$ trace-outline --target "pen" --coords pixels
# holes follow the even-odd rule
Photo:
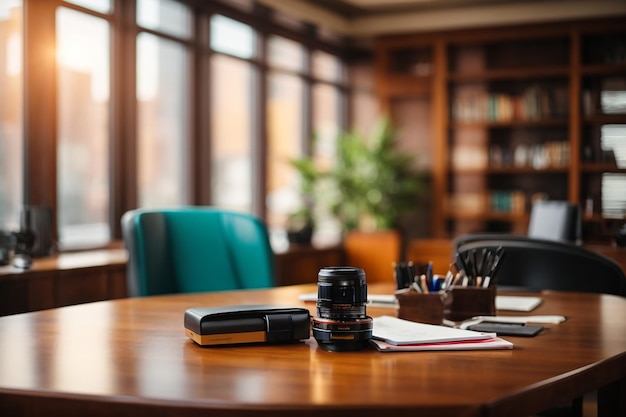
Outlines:
[[[480,273],[480,265],[478,262],[477,257],[476,250],[472,250],[472,261],[473,273],[472,273],[474,280]]]
[[[442,286],[443,289],[446,290],[449,288],[452,283],[454,276],[452,272],[452,264],[450,264],[449,268],[443,283]]]
[[[483,282],[482,286],[485,288],[489,287],[491,278],[489,277],[491,276],[486,276]]]
[[[425,274],[421,274],[423,275],[420,275],[420,280],[423,293],[428,294],[429,292],[428,284],[427,282],[427,278]]]
[[[468,273],[467,265],[463,258],[462,254],[458,253],[457,252],[456,257],[457,262],[461,264],[461,269],[464,273],[464,275],[467,275]]]
[[[434,286],[435,286],[433,279],[433,265],[432,261],[429,261],[428,264],[426,274],[426,280],[427,286],[429,291],[433,291],[435,290]]]
[[[496,274],[503,258],[505,254],[504,250],[500,245],[496,251],[495,259],[494,260],[488,275],[493,279],[497,279]]]
[[[457,272],[455,276],[451,286],[450,287],[457,285],[461,280],[462,274],[459,272]]]

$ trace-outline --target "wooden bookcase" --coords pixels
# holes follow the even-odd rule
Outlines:
[[[528,226],[530,207],[535,199],[569,200],[580,205],[584,215],[584,240],[589,241],[608,241],[626,220],[626,61],[626,27],[622,19],[605,19],[526,26],[398,35],[378,39],[376,46],[377,90],[381,106],[401,129],[406,120],[406,102],[412,99],[428,100],[430,116],[429,128],[433,198],[432,235],[437,238],[448,238],[471,232],[502,232],[525,233]],[[621,197],[615,187],[624,187]]]

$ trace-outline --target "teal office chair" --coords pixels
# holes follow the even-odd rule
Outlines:
[[[266,226],[260,219],[248,214],[232,212],[209,207],[185,207],[169,209],[140,209],[126,212],[121,220],[124,242],[129,254],[127,280],[129,296],[142,296],[177,293],[204,292],[237,289],[268,288],[274,286],[274,272],[273,255]]]

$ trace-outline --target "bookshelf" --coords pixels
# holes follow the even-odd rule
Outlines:
[[[433,205],[432,216],[432,237],[447,238],[470,232],[500,232],[523,233],[527,230],[531,205],[537,199],[569,200],[580,205],[584,214],[583,238],[587,241],[608,241],[626,221],[626,27],[621,19],[603,19],[538,25],[399,35],[379,38],[376,45],[377,90],[382,108],[397,122],[395,115],[407,112],[400,107],[410,99],[428,100],[431,121],[428,127],[431,140]]]

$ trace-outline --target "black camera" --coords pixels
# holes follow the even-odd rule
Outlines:
[[[320,347],[329,351],[353,351],[362,349],[367,345],[372,336],[373,320],[366,314],[367,294],[367,288],[365,272],[359,268],[345,266],[322,268],[318,274],[317,316],[312,319],[312,326],[313,334]]]

